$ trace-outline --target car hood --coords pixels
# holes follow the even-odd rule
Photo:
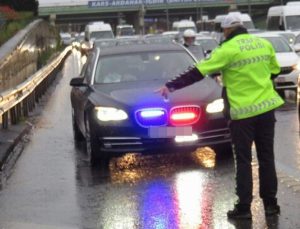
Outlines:
[[[216,81],[211,78],[207,77],[201,81],[169,94],[169,102],[164,101],[163,97],[159,93],[155,93],[155,90],[159,89],[166,82],[159,80],[155,81],[131,82],[110,84],[94,85],[93,88],[94,93],[91,94],[91,97],[94,103],[98,105],[105,105],[103,106],[111,105],[114,103],[125,106],[135,107],[162,106],[166,106],[166,104],[174,105],[195,104],[202,105],[210,102],[221,97],[221,93],[222,89],[220,85]]]
[[[291,66],[297,64],[298,64],[299,58],[299,57],[296,53],[292,52],[287,52],[283,53],[276,53],[276,57],[280,66],[283,67]]]

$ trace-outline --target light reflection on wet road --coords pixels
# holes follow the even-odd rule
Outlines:
[[[300,143],[299,139],[300,133],[299,128],[299,123],[294,104],[286,104],[282,109],[278,110],[277,115],[276,137],[275,141],[276,159],[276,164],[278,169],[281,170],[289,175],[298,179],[300,178]]]
[[[191,229],[264,228],[292,229],[300,227],[300,222],[298,209],[300,202],[300,191],[293,191],[300,183],[295,182],[293,188],[289,187],[291,183],[287,178],[297,176],[299,172],[299,136],[295,124],[297,115],[294,107],[286,111],[277,111],[278,129],[276,139],[277,164],[280,172],[279,197],[282,213],[278,218],[265,219],[262,204],[259,198],[257,183],[257,162],[253,163],[255,182],[254,202],[252,206],[253,222],[245,221],[229,222],[226,217],[227,210],[231,208],[235,200],[234,191],[234,168],[232,159],[226,159],[216,162],[214,152],[207,148],[202,148],[189,153],[146,155],[128,154],[120,158],[115,158],[110,161],[109,169],[91,168],[87,165],[83,146],[75,148],[72,140],[71,117],[68,83],[71,77],[76,75],[79,70],[76,63],[78,56],[74,54],[68,58],[63,76],[54,89],[49,100],[44,105],[43,115],[38,121],[31,137],[31,141],[26,147],[16,166],[15,171],[5,187],[0,193],[0,228],[11,229],[35,229],[74,228],[91,229],[95,228],[104,229]]]

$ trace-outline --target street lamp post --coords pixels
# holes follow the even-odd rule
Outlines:
[[[166,28],[168,32],[169,30],[169,10],[167,7],[166,12]]]
[[[144,4],[142,4],[139,11],[139,20],[140,32],[143,36],[145,33],[145,26],[144,22],[145,10]]]
[[[251,0],[248,0],[248,13],[251,17],[251,12],[252,14],[251,9]]]

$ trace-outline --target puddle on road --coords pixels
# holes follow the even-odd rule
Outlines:
[[[157,177],[168,177],[173,174],[177,173],[180,170],[193,169],[197,168],[198,169],[214,168],[215,164],[215,154],[213,150],[207,147],[203,148],[199,148],[195,151],[191,153],[174,153],[170,154],[150,155],[145,155],[130,153],[118,158],[111,159],[109,167],[112,183],[118,183],[129,182],[135,183],[141,180]]]

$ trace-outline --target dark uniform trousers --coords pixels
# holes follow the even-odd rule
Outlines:
[[[255,143],[259,167],[259,188],[260,196],[263,200],[264,204],[277,204],[276,198],[277,190],[277,178],[274,157],[274,132],[276,119],[275,118],[274,110],[262,114],[254,117],[238,120],[232,120],[229,125],[231,132],[236,168],[236,193],[239,199],[238,203],[243,204],[250,205],[253,197],[252,190],[253,190],[252,169],[251,163],[252,159],[251,148],[253,142]]]

